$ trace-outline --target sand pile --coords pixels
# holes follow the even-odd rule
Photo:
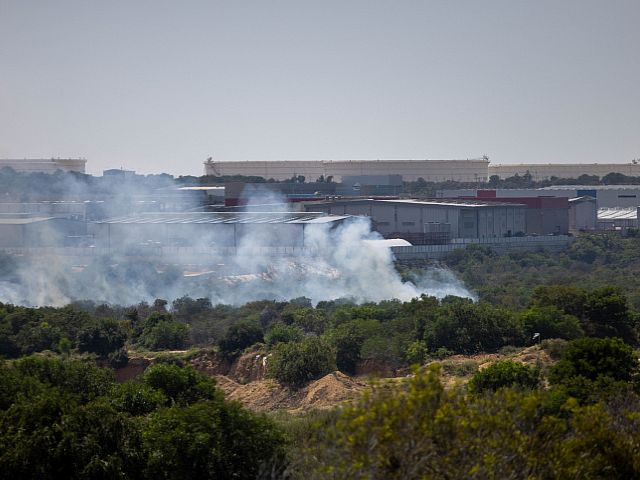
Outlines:
[[[299,390],[295,390],[282,386],[272,379],[257,380],[244,385],[238,383],[227,377],[217,376],[218,385],[225,393],[228,399],[237,400],[247,407],[255,411],[264,412],[279,410],[302,411],[331,408],[345,401],[351,400],[367,388],[367,385],[337,371],[327,375]]]

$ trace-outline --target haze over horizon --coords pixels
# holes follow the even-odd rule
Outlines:
[[[640,156],[640,54],[640,2],[633,0],[602,1],[576,0],[531,2],[506,0],[443,2],[430,1],[270,2],[227,2],[196,0],[187,3],[116,0],[99,4],[68,0],[53,2],[29,0],[0,0],[0,158],[86,157],[88,173],[122,167],[143,173],[202,174],[202,162],[211,155],[216,160],[418,159],[490,157],[492,163],[626,163]]]

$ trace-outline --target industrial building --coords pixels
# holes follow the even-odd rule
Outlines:
[[[561,197],[574,198],[588,196],[596,199],[598,208],[636,207],[640,205],[640,185],[563,185],[540,188],[510,189],[479,190],[475,189],[446,189],[436,192],[437,198],[471,198],[484,196],[485,192],[495,192],[495,197],[499,198],[512,197]]]
[[[449,197],[475,201],[498,202],[506,203],[523,204],[527,206],[526,217],[526,233],[532,235],[567,234],[569,229],[569,205],[567,197],[545,196],[505,196],[514,190],[501,190],[502,195],[498,197],[496,190],[463,190],[458,192],[472,193],[472,195],[460,195]]]
[[[595,230],[597,227],[597,212],[598,212],[596,200],[594,197],[588,196],[583,196],[579,197],[568,199],[569,205],[569,229],[573,231],[584,231]]]
[[[41,202],[0,202],[0,214],[30,214],[30,216],[66,218],[76,220],[85,220],[88,202],[64,201],[45,201]]]
[[[151,213],[108,219],[90,224],[89,231],[94,237],[96,246],[112,249],[125,250],[135,248],[174,246],[179,247],[203,246],[212,247],[234,247],[250,244],[254,246],[297,247],[305,246],[305,233],[309,228],[313,229],[319,226],[333,228],[349,218],[345,215],[326,215],[321,213],[225,212],[181,213]]]
[[[74,239],[78,238],[86,233],[86,226],[84,222],[62,218],[47,217],[18,214],[0,214],[0,248],[50,247],[60,247],[74,245]]]
[[[539,181],[551,179],[552,177],[561,178],[578,178],[583,175],[597,176],[601,178],[610,173],[618,173],[630,176],[640,176],[640,165],[634,162],[620,163],[566,164],[559,163],[539,164],[496,164],[488,165],[488,176],[496,175],[503,179],[517,175],[522,176],[529,173],[534,181]]]
[[[373,175],[401,175],[404,181],[415,181],[421,178],[427,181],[437,182],[449,180],[463,182],[487,182],[488,167],[489,161],[487,157],[477,159],[453,160],[350,160],[268,161],[214,161],[210,159],[205,162],[205,174],[212,176],[254,176],[281,181],[302,176],[308,181],[315,181],[321,177],[325,179],[330,178],[336,182],[340,182],[344,176]]]
[[[49,159],[0,159],[0,169],[7,167],[11,168],[17,172],[34,173],[34,172],[49,173],[53,173],[58,170],[85,173],[87,159],[66,159],[53,158]]]
[[[624,230],[630,228],[638,228],[638,208],[599,208],[597,215],[597,228],[600,230]]]
[[[459,200],[385,200],[365,199],[363,200],[342,200],[327,202],[313,202],[305,205],[306,211],[319,211],[331,215],[356,215],[367,216],[371,218],[373,228],[387,238],[404,238],[413,244],[436,243],[445,243],[454,238],[492,238],[525,234],[526,226],[525,219],[526,206],[508,203]]]

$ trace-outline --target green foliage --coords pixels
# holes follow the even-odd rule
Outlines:
[[[617,390],[623,390],[637,383],[640,366],[636,355],[632,348],[624,343],[621,339],[613,338],[598,339],[594,338],[583,338],[570,342],[564,352],[561,360],[551,368],[549,379],[551,383],[565,389],[568,394],[583,402],[590,402],[598,399],[604,394],[608,395]]]
[[[507,345],[522,345],[524,338],[522,326],[518,319],[507,309],[495,307],[483,302],[477,304],[461,300],[454,303],[444,305],[433,324],[426,327],[425,337],[431,350],[444,347],[457,353],[472,354],[483,352],[495,352],[501,347]]]
[[[225,401],[211,379],[188,368],[165,364],[151,367],[140,381],[116,385],[110,371],[81,361],[40,356],[0,363],[0,470],[3,478],[36,479],[73,479],[230,478],[253,478],[267,474],[279,475],[282,470],[284,439],[279,429],[267,418],[248,412],[238,404]]]
[[[636,478],[640,473],[640,443],[640,402],[636,396],[623,403],[585,407],[567,405],[559,415],[547,413],[550,401],[548,393],[541,390],[520,391],[506,388],[486,395],[463,395],[460,390],[446,391],[440,383],[437,367],[418,373],[407,381],[405,388],[391,389],[381,386],[352,405],[344,408],[336,419],[319,423],[310,433],[300,434],[297,440],[301,454],[293,468],[299,474],[309,479],[332,478],[404,479],[425,478]]]
[[[158,363],[148,368],[144,373],[142,377],[143,384],[160,391],[169,399],[171,403],[176,403],[182,405],[188,405],[200,400],[204,400],[221,399],[221,394],[215,387],[215,381],[211,378],[198,372],[192,367],[181,367],[175,364],[163,363]]]
[[[114,386],[110,396],[110,400],[115,409],[133,416],[140,416],[148,414],[167,404],[168,400],[162,391],[147,384],[135,382],[126,382],[126,383]]]
[[[496,362],[474,374],[469,384],[470,391],[477,393],[489,391],[495,391],[501,388],[510,388],[533,389],[537,388],[540,383],[540,372],[538,368],[528,366],[521,363],[507,360]]]
[[[263,341],[263,334],[261,329],[254,325],[247,323],[241,323],[230,326],[222,339],[218,343],[221,352],[227,357],[232,358],[239,355],[246,348]]]
[[[274,354],[268,365],[268,374],[281,383],[295,388],[299,388],[310,382],[336,370],[335,350],[329,342],[319,337],[307,337],[303,341],[296,343],[279,344],[275,349]]]
[[[113,352],[122,349],[125,343],[127,337],[127,333],[120,323],[115,320],[101,319],[84,326],[78,333],[77,341],[79,352],[86,352],[95,353],[104,358]]]
[[[143,333],[141,340],[143,345],[152,350],[179,350],[185,348],[189,330],[188,326],[182,323],[175,321],[169,321],[163,320],[154,325]]]
[[[227,478],[252,479],[276,469],[282,454],[283,437],[277,428],[264,417],[253,414],[242,408],[237,404],[220,401],[201,401],[184,408],[174,407],[158,411],[151,416],[143,434],[145,448],[148,460],[145,473],[147,478],[162,479],[206,478]]]
[[[284,343],[297,342],[301,341],[304,336],[304,332],[299,327],[291,325],[286,325],[279,323],[277,323],[270,328],[264,336],[264,341],[269,348],[272,348],[279,343]]]
[[[409,344],[405,352],[405,358],[410,365],[415,364],[422,365],[426,361],[429,356],[429,352],[427,343],[422,340],[416,340]]]
[[[528,338],[532,338],[533,334],[538,333],[543,339],[558,338],[571,340],[583,336],[584,332],[577,317],[565,313],[554,306],[549,306],[545,307],[532,307],[520,313],[520,317],[524,330],[525,334]]]

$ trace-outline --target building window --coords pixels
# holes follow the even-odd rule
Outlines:
[[[402,225],[405,226],[414,226],[415,224],[415,222],[402,222]]]

